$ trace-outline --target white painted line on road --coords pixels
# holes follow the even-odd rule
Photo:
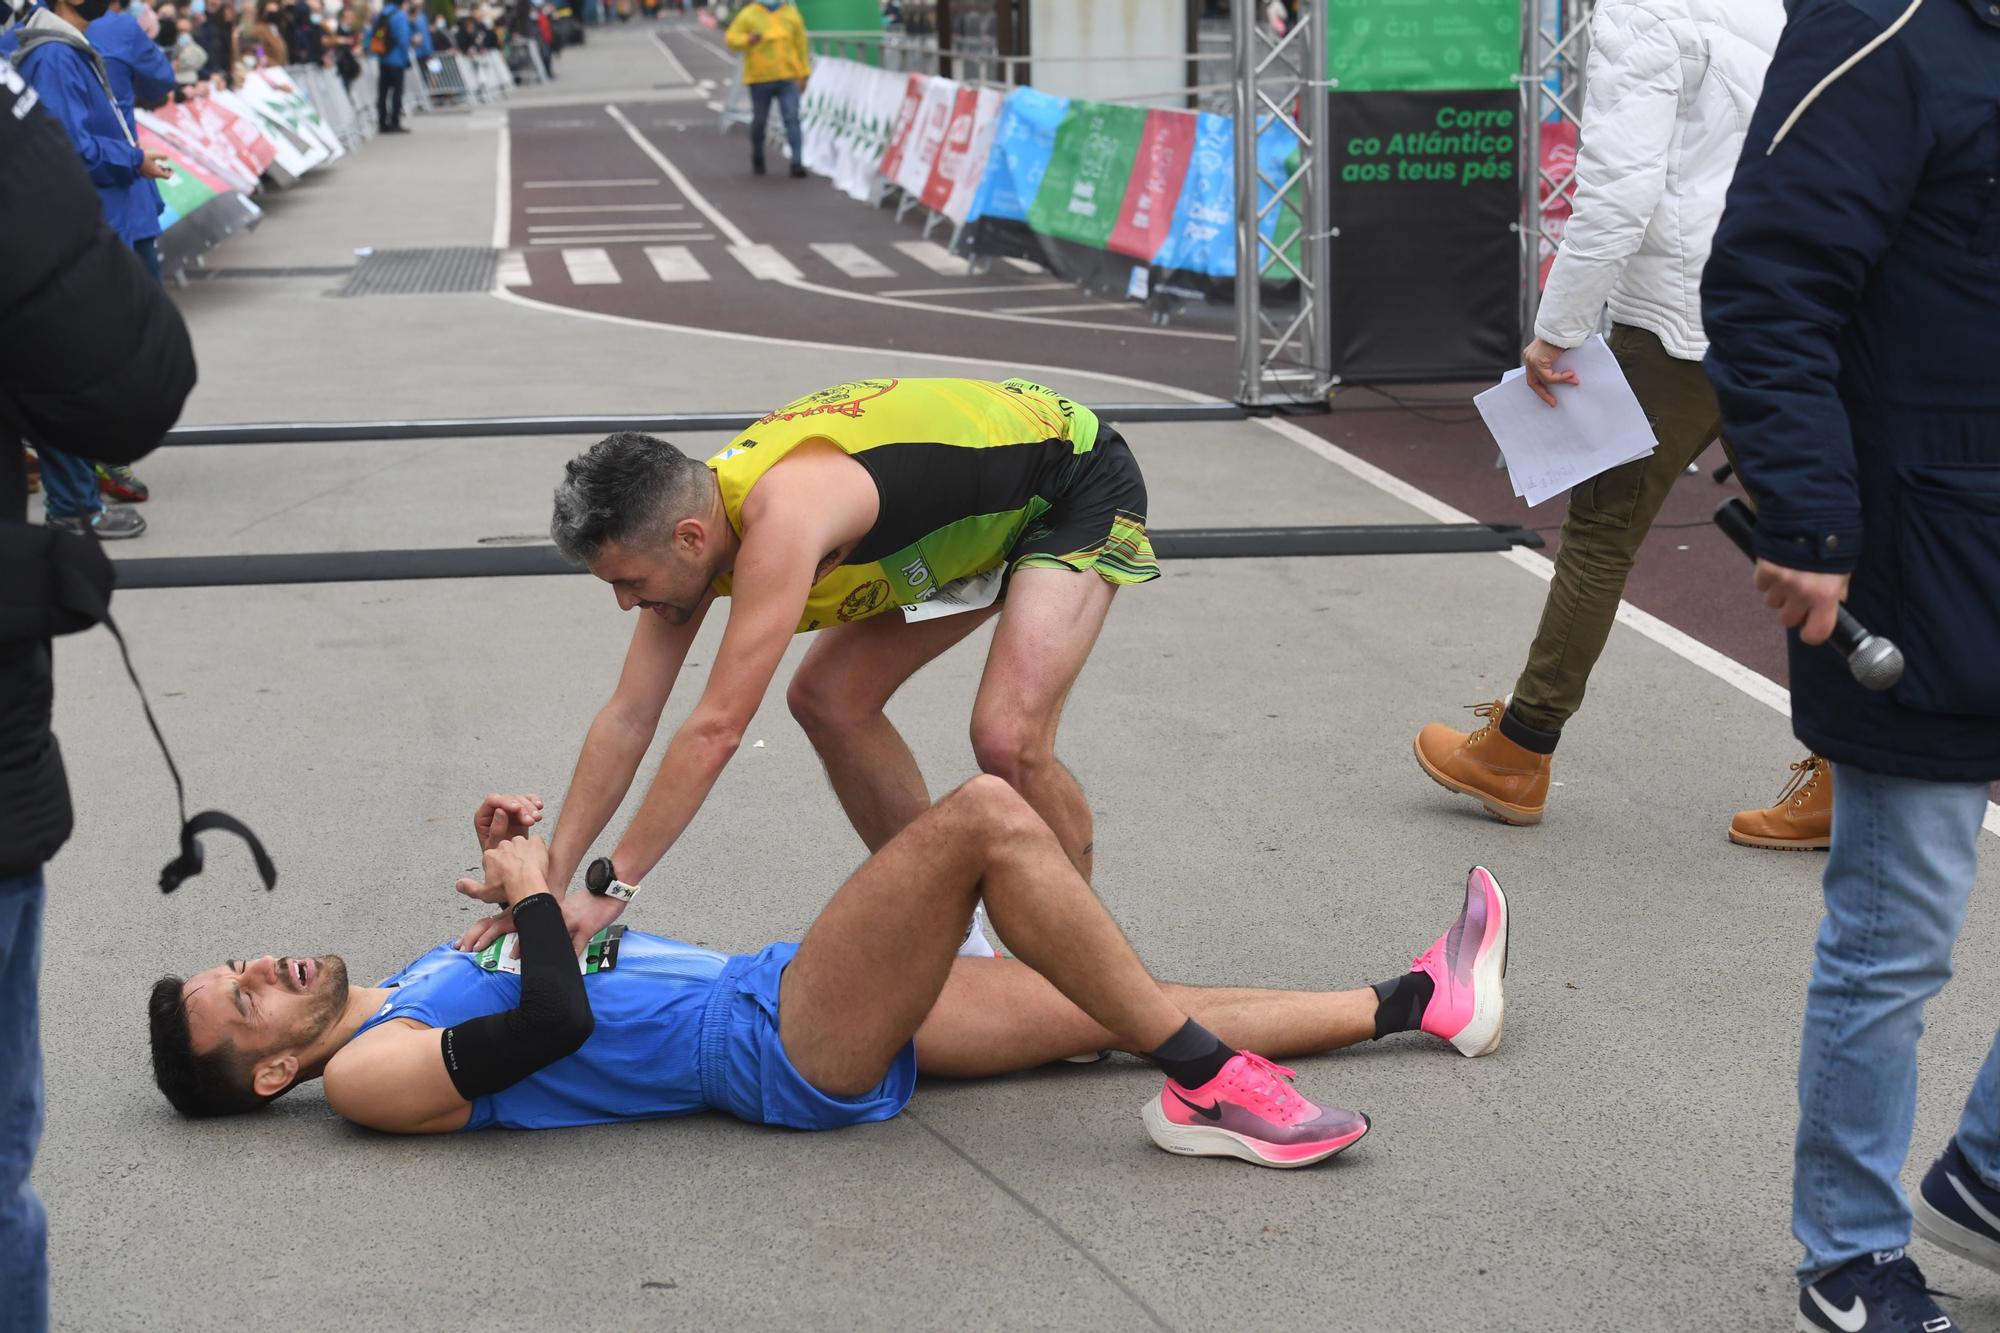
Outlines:
[[[811,243],[810,248],[849,277],[857,279],[870,279],[895,277],[894,271],[860,247],[849,243]]]
[[[655,46],[677,74],[684,84],[693,84],[694,80],[686,67],[672,50],[659,30],[655,29],[652,35]]]
[[[655,204],[576,205],[556,206],[529,206],[525,211],[530,214],[591,213],[666,211],[684,211],[685,205],[677,203]]]
[[[795,281],[802,277],[800,271],[773,246],[760,244],[732,244],[728,251],[755,279],[785,282]]]
[[[660,183],[657,178],[622,178],[618,179],[602,179],[539,181],[525,182],[523,188],[530,189],[613,188],[632,188],[656,186]]]
[[[606,250],[596,248],[562,250],[561,256],[572,283],[576,285],[607,285],[620,283],[621,279]]]
[[[712,276],[690,250],[682,246],[655,246],[646,248],[645,253],[659,278],[667,283],[708,281]]]
[[[1134,304],[1080,300],[1072,303],[1029,306],[1013,306],[997,307],[1002,311],[1019,314],[1044,314],[1074,311],[1116,311],[1142,313],[1142,308]]]
[[[894,241],[894,248],[906,256],[934,272],[946,276],[966,276],[969,272],[969,262],[965,259],[951,255],[945,248],[935,242],[922,240]]]
[[[686,176],[637,130],[616,105],[607,105],[605,109],[608,115],[622,126],[634,143],[658,167],[684,196],[715,225],[716,229],[734,245],[747,246],[752,244],[748,236],[710,203],[693,185]]]
[[[1033,274],[1039,274],[1047,271],[1043,266],[1030,260],[1012,257],[1007,257],[1003,262],[1021,272]]]
[[[1064,290],[1075,290],[1075,283],[1056,281],[1043,283],[1006,284],[982,286],[960,286],[914,289],[895,289],[884,292],[884,295],[902,297],[927,297],[972,294],[1004,294]]]
[[[692,222],[655,222],[532,224],[528,228],[531,233],[585,232],[598,233],[612,233],[632,231],[661,232],[688,230],[702,230],[707,224]]]
[[[510,127],[504,116],[497,135],[498,141],[493,233],[492,245],[496,249],[505,249],[509,243],[511,196],[511,176]]]
[[[655,241],[690,242],[715,240],[713,233],[688,234],[684,233],[649,232],[645,233],[605,235],[566,235],[550,237],[534,237],[528,243],[533,246],[573,246],[588,243],[629,245]]]
[[[501,255],[497,268],[497,282],[501,288],[525,287],[532,284],[524,252],[510,249]]]

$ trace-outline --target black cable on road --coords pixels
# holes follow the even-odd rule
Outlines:
[[[564,561],[551,545],[419,549],[114,559],[118,587],[123,590],[567,575],[586,572]],[[1268,528],[1159,530],[1150,535],[1157,554],[1164,559],[1284,558],[1359,555],[1456,554],[1502,551],[1515,545],[1541,548],[1544,540],[1535,532],[1512,525],[1454,524],[1414,524]]]

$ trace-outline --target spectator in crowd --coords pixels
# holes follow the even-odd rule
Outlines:
[[[242,43],[239,48],[246,56],[254,53],[258,67],[277,66],[281,67],[290,63],[290,53],[284,34],[286,24],[281,5],[275,0],[263,0],[261,7],[247,15]]]
[[[334,67],[343,84],[343,91],[351,94],[352,84],[358,80],[362,72],[357,31],[353,10],[343,6],[336,16],[328,21],[326,42],[333,59]]]
[[[190,0],[190,12],[201,23],[196,38],[207,53],[207,59],[200,72],[200,79],[221,78],[227,87],[235,87],[238,81],[237,58],[236,12],[232,0],[218,0],[214,6],[207,7],[204,0]]]
[[[555,70],[556,56],[561,47],[548,6],[540,0],[536,0],[532,13],[532,28],[541,51],[548,76],[552,81],[556,76]]]
[[[772,103],[776,101],[780,107],[790,152],[790,175],[801,178],[808,174],[802,163],[801,92],[810,72],[807,31],[797,7],[788,0],[757,1],[744,6],[725,30],[725,41],[730,48],[743,53],[743,81],[752,96],[751,150],[753,174],[765,175],[766,137]]]
[[[327,53],[324,19],[320,0],[298,0],[284,12],[286,45],[292,64],[313,67],[324,66]]]
[[[153,243],[159,234],[160,197],[152,182],[171,173],[167,155],[140,149],[131,123],[116,103],[105,60],[84,36],[88,25],[106,14],[106,0],[55,0],[53,8],[37,8],[0,43],[50,114],[62,124],[97,189],[104,218],[127,246],[133,248],[157,277],[158,265]],[[94,461],[45,442],[37,445],[45,491],[45,513],[48,525],[111,540],[138,537],[147,523],[134,509],[104,507]],[[144,44],[134,22],[131,35]]]
[[[443,51],[448,52],[454,49],[453,32],[448,20],[441,14],[431,16],[428,31],[428,42],[429,52]]]
[[[471,10],[460,14],[457,28],[453,36],[452,46],[461,54],[472,55],[491,48],[491,31]]]
[[[407,128],[402,124],[404,85],[413,56],[412,26],[404,9],[404,0],[385,0],[371,31],[370,50],[379,57],[378,70],[377,123],[382,133],[408,133]]]
[[[174,71],[177,88],[185,90],[198,83],[201,69],[207,62],[207,54],[188,27],[182,25],[178,12],[172,3],[161,5],[160,13],[161,27],[157,42],[167,54]]]
[[[1903,1248],[1912,1237],[1913,1209],[1899,1181],[1913,1132],[1923,1006],[1952,976],[1952,949],[1967,910],[1990,783],[2000,775],[2000,380],[1994,375],[1993,332],[2000,327],[2000,209],[1994,192],[2000,13],[1991,0],[1793,1],[1702,282],[1711,374],[1746,483],[1758,498],[1756,587],[1790,630],[1791,713],[1797,737],[1834,763],[1836,808],[1799,1066],[1792,1230],[1803,1247],[1797,1327],[1860,1333],[1954,1329]],[[1916,1235],[1986,1267],[2000,1270],[2000,1042],[1975,1079],[1958,1126],[1914,1201]],[[1902,646],[1906,671],[1891,691],[1863,690],[1825,642],[1844,601],[1860,622]]]
[[[61,757],[52,730],[51,636],[88,626],[69,590],[88,589],[108,597],[112,569],[99,550],[72,535],[28,525],[18,428],[38,439],[128,465],[154,447],[175,418],[196,377],[189,337],[169,298],[110,229],[73,145],[50,114],[21,107],[25,86],[11,65],[0,59],[0,253],[0,347],[0,518],[0,740],[0,805],[8,811],[8,834],[0,843],[0,1325],[25,1333],[47,1329],[46,1217],[28,1182],[41,1127],[43,1099],[37,986],[44,893],[43,867],[69,837],[72,817]]]
[[[1505,823],[1527,825],[1541,821],[1550,787],[1552,756],[1606,644],[1636,555],[1673,484],[1719,435],[1720,413],[1700,361],[1706,348],[1697,287],[1727,186],[1785,15],[1782,0],[1600,0],[1591,22],[1575,206],[1541,300],[1533,340],[1522,352],[1528,383],[1552,411],[1564,411],[1553,385],[1578,383],[1576,373],[1561,368],[1563,353],[1596,335],[1608,303],[1612,326],[1609,344],[1655,430],[1658,446],[1651,456],[1610,469],[1572,490],[1541,620],[1510,698],[1476,707],[1485,724],[1470,733],[1432,722],[1414,740],[1417,763],[1438,784],[1475,799]],[[1774,808],[1736,815],[1728,836],[1747,845],[1788,848],[1827,846],[1832,781],[1818,760],[1808,757]]]

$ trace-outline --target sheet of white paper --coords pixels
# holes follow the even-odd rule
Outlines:
[[[1474,397],[1475,404],[1506,459],[1514,492],[1533,507],[1608,469],[1650,454],[1658,444],[1644,413],[1604,339],[1595,337],[1564,354],[1559,366],[1578,374],[1579,384],[1553,386],[1560,406],[1551,408],[1537,397],[1520,369],[1509,371],[1498,385]]]

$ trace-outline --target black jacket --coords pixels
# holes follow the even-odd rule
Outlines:
[[[1848,606],[1864,625],[1899,642],[1908,662],[1901,684],[1881,695],[1860,689],[1833,651],[1791,643],[1794,730],[1816,753],[1878,773],[1939,781],[2000,780],[2000,7],[1991,0],[1924,0],[1900,31],[1820,92],[1773,150],[1774,136],[1828,74],[1885,33],[1909,8],[1908,0],[1793,0],[1703,277],[1703,317],[1712,346],[1706,363],[1746,485],[1759,499],[1758,554],[1786,567],[1853,574]]]
[[[89,607],[109,594],[112,568],[95,543],[28,522],[21,437],[114,463],[130,463],[152,450],[172,424],[196,378],[188,334],[174,306],[137,258],[106,226],[96,192],[61,127],[37,106],[9,63],[0,60],[0,255],[0,463],[0,810],[7,811],[7,831],[0,838],[0,876],[25,873],[52,857],[71,831],[71,809],[59,751],[51,731],[51,636],[89,627]]]

